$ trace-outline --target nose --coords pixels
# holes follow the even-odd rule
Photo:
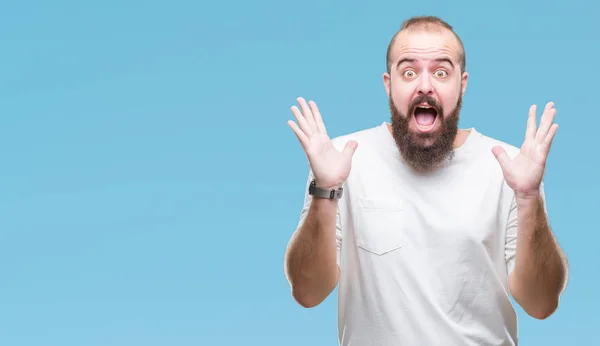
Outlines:
[[[419,95],[429,95],[433,94],[434,89],[430,79],[430,76],[428,74],[424,74],[420,76],[418,87],[418,91]]]

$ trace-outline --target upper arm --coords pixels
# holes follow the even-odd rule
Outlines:
[[[506,226],[505,253],[504,252],[505,258],[506,266],[508,277],[514,269],[515,261],[516,250],[518,229],[517,220],[517,210],[516,201],[513,196],[509,210],[508,218]]]

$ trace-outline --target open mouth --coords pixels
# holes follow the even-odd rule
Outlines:
[[[422,131],[427,131],[433,129],[434,125],[435,125],[438,114],[437,110],[433,107],[425,104],[421,104],[415,108],[414,113],[413,111],[415,121],[418,128]]]

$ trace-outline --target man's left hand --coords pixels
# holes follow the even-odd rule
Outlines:
[[[558,124],[553,123],[556,112],[553,102],[548,102],[542,115],[539,128],[536,125],[536,105],[532,105],[529,110],[525,139],[517,156],[511,160],[503,148],[499,146],[494,147],[492,151],[501,166],[506,182],[513,190],[517,199],[523,199],[536,198],[539,194],[548,156],[554,136],[558,128]]]

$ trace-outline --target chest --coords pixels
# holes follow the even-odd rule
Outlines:
[[[357,167],[348,183],[347,204],[345,208],[348,236],[354,238],[358,246],[377,254],[382,254],[401,247],[416,251],[428,251],[434,254],[451,248],[466,253],[477,251],[497,252],[503,247],[504,230],[510,202],[501,174],[487,162],[459,162],[449,168],[434,175],[426,176],[416,176],[393,162],[377,160],[370,160]]]

